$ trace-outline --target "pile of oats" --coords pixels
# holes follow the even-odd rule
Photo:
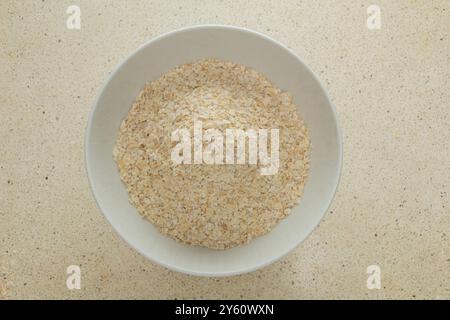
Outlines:
[[[298,201],[302,194],[309,168],[310,141],[308,132],[289,93],[283,92],[271,83],[260,73],[248,67],[215,59],[207,59],[177,67],[144,87],[121,125],[114,151],[114,158],[118,165],[120,176],[128,191],[130,202],[136,207],[140,214],[151,222],[163,233],[183,243],[217,249],[224,249],[248,243],[252,239],[267,233],[282,219],[289,215],[291,209]],[[278,173],[273,175],[261,175],[258,169],[259,165],[242,164],[238,165],[174,164],[171,159],[171,152],[174,144],[171,140],[171,135],[174,130],[182,128],[192,128],[194,121],[203,122],[203,129],[214,128],[221,130],[228,128],[252,129],[257,128],[279,128],[279,155],[280,163]]]

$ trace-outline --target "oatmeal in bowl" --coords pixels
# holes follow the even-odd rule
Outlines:
[[[322,85],[310,69],[287,47],[260,33],[232,26],[205,25],[180,29],[153,39],[134,52],[112,73],[99,94],[90,113],[86,134],[86,168],[93,194],[101,211],[116,231],[128,244],[150,260],[175,271],[204,276],[227,276],[252,271],[272,263],[296,247],[313,231],[327,211],[338,185],[342,160],[341,136],[334,109]]]
[[[147,84],[140,93],[120,127],[117,142],[114,149],[114,157],[131,202],[141,215],[156,226],[160,232],[186,244],[203,246],[215,249],[225,249],[244,244],[256,237],[267,233],[282,219],[288,215],[291,209],[300,199],[308,174],[309,135],[290,94],[277,88],[261,73],[242,65],[215,59],[207,59],[175,67],[158,79]],[[193,136],[195,124],[201,124],[202,158],[212,143],[216,152],[212,162],[192,161],[192,147],[182,151],[185,161],[173,161],[173,135],[183,129]],[[257,133],[264,129],[270,129],[271,144],[265,149],[274,148],[276,138],[277,150],[273,153],[270,164],[274,164],[271,174],[260,174],[263,164],[256,154],[255,161],[249,161],[252,142],[263,148]],[[243,148],[244,161],[238,164],[237,157],[239,141]],[[230,140],[225,138],[237,131],[247,134],[242,142],[235,134]],[[233,144],[233,155],[226,154],[227,145]],[[205,131],[217,134],[211,139],[205,139]],[[249,132],[255,134],[249,138]]]

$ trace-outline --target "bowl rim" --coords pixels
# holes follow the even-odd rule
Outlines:
[[[343,145],[341,128],[336,110],[322,82],[311,69],[298,55],[285,45],[262,33],[248,28],[231,25],[217,24],[198,24],[184,27],[164,33],[148,40],[133,51],[120,62],[103,82],[101,88],[98,92],[89,113],[87,126],[85,131],[84,148],[84,152],[85,168],[91,191],[96,204],[115,232],[132,248],[149,260],[160,266],[164,267],[170,270],[196,276],[211,277],[223,277],[237,275],[252,272],[265,267],[281,259],[291,252],[310,236],[313,231],[318,227],[328,211],[335,197],[341,177],[343,162]],[[289,246],[280,254],[260,264],[253,266],[231,271],[219,272],[210,271],[206,272],[186,269],[164,262],[134,246],[118,231],[108,216],[97,198],[91,170],[90,160],[91,154],[90,138],[94,115],[96,111],[99,101],[107,86],[121,68],[133,57],[143,49],[158,41],[175,34],[198,29],[213,29],[232,30],[251,34],[261,38],[283,49],[293,56],[298,62],[304,66],[318,84],[325,96],[326,100],[330,107],[334,123],[336,124],[336,128],[338,147],[338,159],[334,190],[327,207],[321,214],[320,218],[317,223],[305,237]]]

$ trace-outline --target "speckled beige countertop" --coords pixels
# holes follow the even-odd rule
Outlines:
[[[1,0],[0,8],[0,298],[379,298],[403,298],[450,299],[450,211],[449,200],[450,178],[450,1],[445,1],[236,1],[49,1],[25,1]],[[301,56],[322,80],[338,111],[344,139],[344,165],[340,186],[329,212],[314,233],[293,252],[279,262],[253,273],[227,278],[201,278],[172,272],[150,262],[130,248],[112,229],[96,206],[85,173],[83,143],[88,114],[97,93],[108,75],[128,54],[150,38],[184,26],[207,23],[231,24],[250,28],[269,35],[290,47]],[[66,286],[66,267],[79,264],[82,271],[81,290],[68,290]],[[381,8],[381,30],[368,30],[366,8],[373,2]],[[81,30],[66,29],[67,6],[77,4],[81,10]],[[366,285],[368,265],[379,265],[381,272],[381,289],[369,290]]]

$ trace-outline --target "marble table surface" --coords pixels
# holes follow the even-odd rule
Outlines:
[[[123,1],[119,0],[23,1],[2,0],[0,7],[0,299],[31,298],[95,299],[117,298],[161,299],[188,298],[373,299],[450,299],[450,89],[450,1],[377,1],[381,25],[374,29],[368,18],[369,1],[216,1]],[[180,27],[208,23],[229,24],[250,28],[266,34],[287,45],[302,58],[321,79],[338,111],[344,142],[344,162],[341,182],[333,204],[318,228],[297,249],[281,260],[257,272],[226,278],[202,278],[173,272],[152,263],[129,247],[112,229],[95,204],[85,172],[84,155],[84,137],[88,114],[95,97],[107,76],[129,53],[151,38]],[[68,290],[66,268],[75,264],[81,269],[81,289]],[[70,5],[77,5],[81,14],[80,29],[69,29],[66,22],[70,15],[66,11]],[[366,286],[372,265],[381,275],[380,289]]]

